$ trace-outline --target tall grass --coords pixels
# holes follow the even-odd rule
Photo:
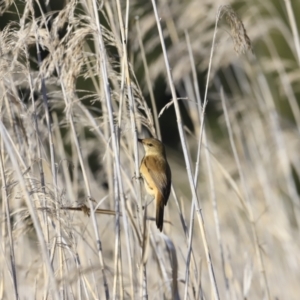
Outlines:
[[[252,1],[245,4],[221,5],[216,1],[143,1],[81,1],[69,0],[59,12],[51,9],[53,3],[28,1],[24,3],[4,1],[0,7],[4,17],[12,15],[18,21],[8,21],[0,34],[0,169],[2,193],[1,204],[0,299],[287,299],[298,299],[300,294],[299,226],[300,218],[299,180],[300,168],[298,156],[300,124],[299,95],[299,32],[296,15],[297,6],[294,2]],[[139,165],[142,154],[136,138],[149,135],[164,139],[179,136],[176,149],[166,148],[172,172],[172,192],[167,206],[163,234],[157,230],[154,220],[154,204],[144,191],[139,172]],[[162,109],[161,99],[155,99],[155,84],[163,75],[170,102]],[[163,116],[171,110],[177,126],[165,133],[164,128],[169,127]]]

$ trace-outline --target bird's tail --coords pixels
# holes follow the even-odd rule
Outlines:
[[[163,195],[160,193],[158,193],[156,197],[156,223],[157,227],[161,232],[163,228],[164,210],[164,203],[165,201]]]

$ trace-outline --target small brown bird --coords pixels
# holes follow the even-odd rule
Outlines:
[[[163,227],[164,207],[167,203],[170,194],[171,180],[171,171],[168,163],[166,157],[165,149],[163,144],[159,140],[152,138],[147,138],[145,139],[139,139],[137,140],[143,144],[145,151],[145,155],[142,160],[140,167],[140,172],[142,176],[147,193],[155,197],[156,207],[156,224],[159,230],[162,231]]]

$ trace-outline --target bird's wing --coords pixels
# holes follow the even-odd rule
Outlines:
[[[151,177],[157,188],[163,196],[165,200],[165,206],[167,202],[167,201],[169,197],[171,184],[171,173],[170,168],[167,161],[164,159],[159,159],[158,160],[156,156],[149,156],[151,155],[144,157],[144,162],[147,169]]]

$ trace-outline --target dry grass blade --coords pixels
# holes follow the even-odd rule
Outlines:
[[[164,235],[163,237],[165,242],[166,243],[169,254],[170,263],[172,271],[172,299],[178,300],[180,299],[178,289],[178,263],[177,259],[176,248],[174,244],[171,240],[171,239]]]

